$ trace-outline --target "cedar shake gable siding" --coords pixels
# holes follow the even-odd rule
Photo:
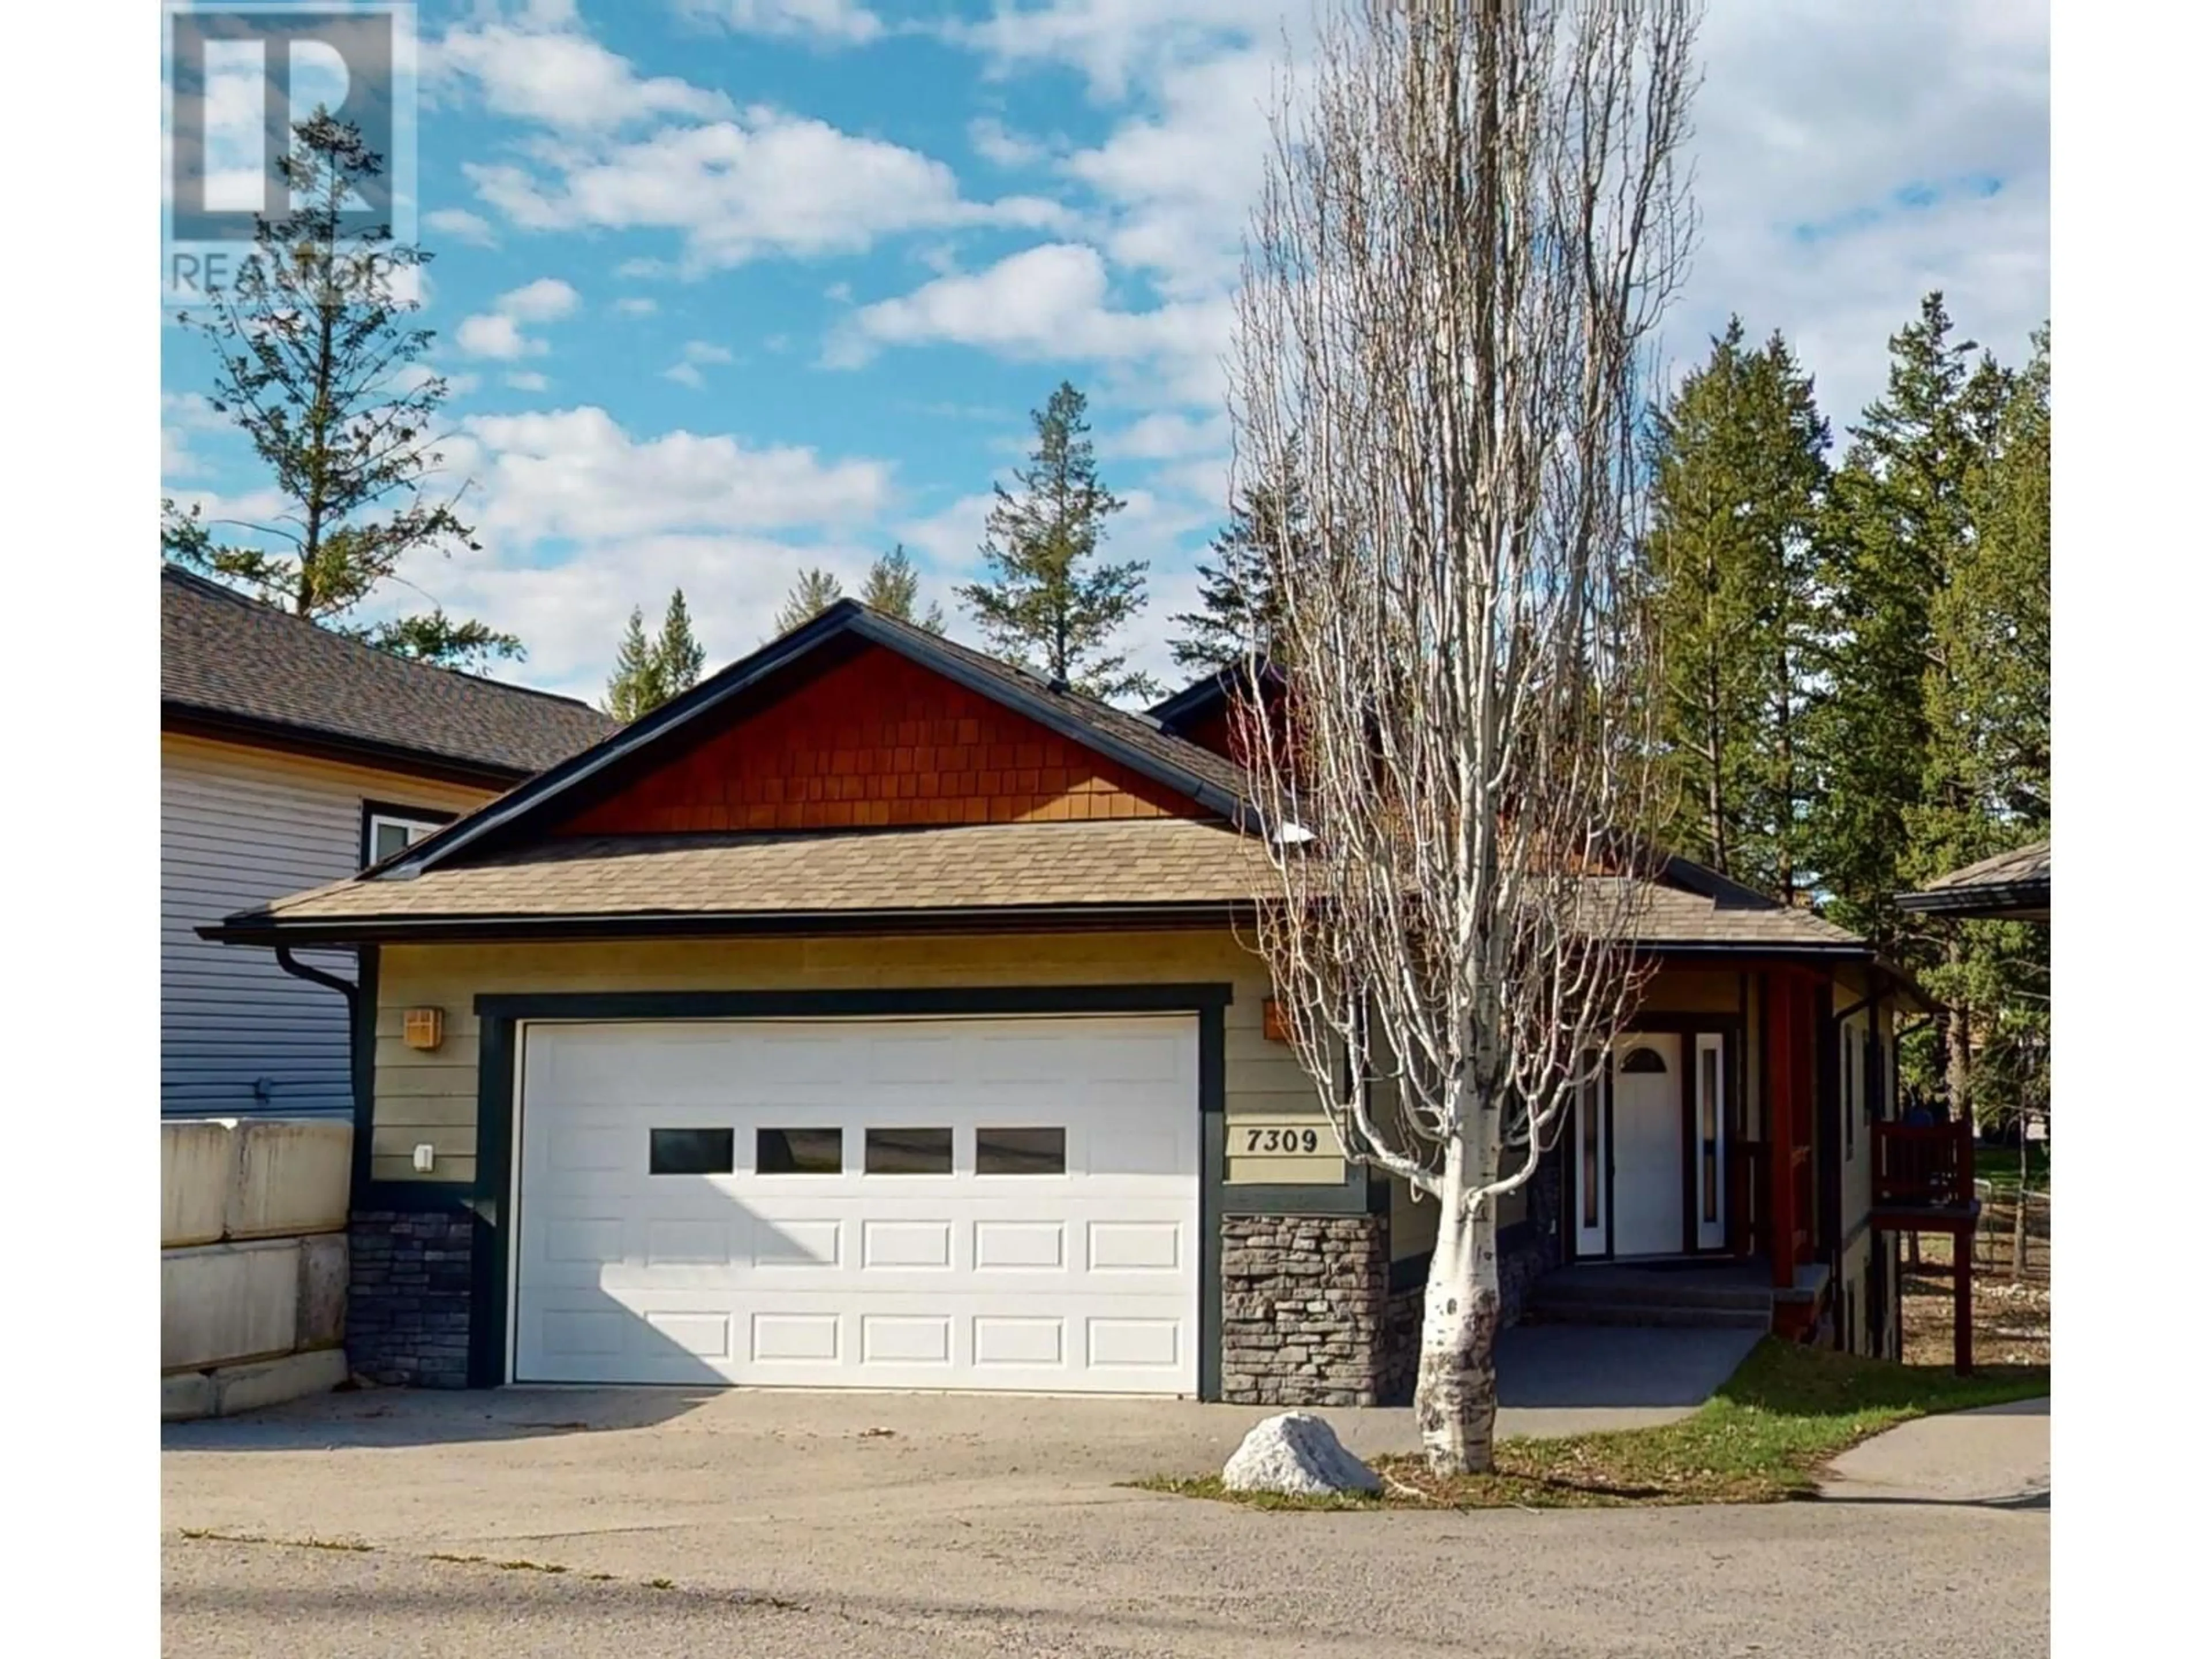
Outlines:
[[[895,652],[871,645],[766,707],[734,714],[647,772],[560,825],[553,833],[566,836],[799,830],[1209,816],[1195,802]]]

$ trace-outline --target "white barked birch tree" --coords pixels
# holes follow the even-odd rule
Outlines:
[[[1310,508],[1306,534],[1273,550],[1283,611],[1274,642],[1280,695],[1239,699],[1239,746],[1269,847],[1254,942],[1270,963],[1294,1046],[1351,1156],[1401,1177],[1440,1208],[1422,1325],[1415,1408],[1430,1468],[1441,1474],[1491,1468],[1499,1298],[1498,1201],[1530,1181],[1634,1005],[1644,969],[1633,943],[1646,851],[1649,651],[1627,576],[1640,509],[1637,441],[1657,321],[1684,269],[1692,230],[1683,155],[1692,93],[1697,0],[1335,0],[1312,55],[1279,88],[1268,175],[1249,235],[1231,369],[1239,471],[1294,466]]]

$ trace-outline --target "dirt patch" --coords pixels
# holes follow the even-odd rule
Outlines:
[[[1992,1263],[1986,1248],[1976,1252],[1973,1291],[1973,1350],[1977,1364],[2047,1366],[2051,1362],[2051,1291],[2046,1270],[2014,1279],[2005,1249],[1995,1252],[1997,1261]],[[1937,1235],[1921,1239],[1921,1271],[1915,1272],[1909,1250],[1905,1254],[1902,1279],[1904,1362],[1913,1365],[1948,1364],[1952,1353],[1953,1286],[1950,1274],[1951,1242]]]

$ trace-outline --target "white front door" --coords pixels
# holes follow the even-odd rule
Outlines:
[[[520,1382],[693,1382],[1182,1394],[1196,1393],[1200,1136],[1195,1021],[1189,1016],[780,1022],[529,1023],[523,1032],[512,1376]]]
[[[1684,1249],[1681,1038],[1674,1034],[1630,1033],[1615,1042],[1612,1085],[1612,1155],[1613,1253],[1617,1256],[1678,1254]]]

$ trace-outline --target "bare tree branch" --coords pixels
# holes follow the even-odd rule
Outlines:
[[[1297,1051],[1350,1155],[1400,1176],[1443,1205],[1425,1322],[1418,1412],[1432,1466],[1445,1471],[1489,1466],[1497,1314],[1496,1200],[1528,1182],[1633,1005],[1644,969],[1634,946],[1647,817],[1646,648],[1628,560],[1640,500],[1635,436],[1651,332],[1681,275],[1693,229],[1679,156],[1687,133],[1696,0],[1345,0],[1324,21],[1310,75],[1279,88],[1271,165],[1249,240],[1233,373],[1239,468],[1266,477],[1294,467],[1311,520],[1304,536],[1278,541],[1279,696],[1248,676],[1237,739],[1272,849],[1255,942],[1273,969]],[[1395,1105],[1378,1115],[1359,1080],[1372,1078]]]

